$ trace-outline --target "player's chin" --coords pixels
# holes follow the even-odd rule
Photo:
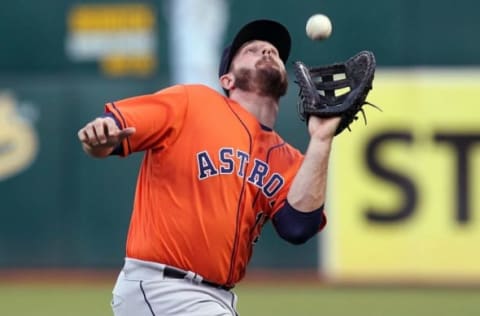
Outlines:
[[[270,67],[264,68],[259,68],[257,74],[259,84],[262,88],[263,94],[267,94],[272,96],[278,98],[285,95],[288,87],[288,82],[286,72],[279,69]]]
[[[263,68],[259,68],[257,69],[260,76],[264,78],[268,78],[273,81],[286,81],[287,75],[285,71],[286,70],[280,69],[277,67],[265,67]]]

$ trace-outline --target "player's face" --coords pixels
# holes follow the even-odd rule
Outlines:
[[[235,78],[235,86],[239,89],[247,91],[256,92],[262,95],[272,96],[276,98],[285,95],[288,86],[287,77],[285,66],[279,55],[278,51],[273,45],[268,42],[255,40],[245,44],[240,48],[232,62],[232,72]]]

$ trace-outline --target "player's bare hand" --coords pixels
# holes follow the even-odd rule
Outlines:
[[[311,137],[326,140],[332,139],[335,135],[338,126],[341,120],[341,117],[323,118],[318,117],[314,116],[310,116],[308,124],[308,129]]]
[[[78,137],[81,142],[86,145],[93,148],[98,147],[115,147],[121,143],[125,138],[135,133],[135,128],[129,127],[124,129],[120,129],[117,125],[113,118],[107,117],[101,117],[103,118],[98,118],[88,123],[88,124],[78,131]]]

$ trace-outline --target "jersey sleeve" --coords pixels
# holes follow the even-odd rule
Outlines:
[[[122,156],[149,149],[159,149],[168,147],[176,138],[179,134],[183,126],[188,103],[188,97],[185,86],[177,85],[165,89],[153,94],[132,97],[105,104],[105,112],[113,114],[120,124],[122,128],[131,127],[136,127],[136,132],[124,140],[122,144]]]

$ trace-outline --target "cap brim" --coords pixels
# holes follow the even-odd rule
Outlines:
[[[222,60],[223,67],[220,71],[220,75],[227,73],[233,58],[239,49],[246,43],[255,40],[267,41],[277,48],[280,57],[284,63],[286,63],[290,54],[291,44],[291,39],[289,31],[281,24],[275,21],[269,20],[257,20],[244,25],[234,38],[231,45],[227,49],[223,56],[226,60]]]
[[[288,30],[281,24],[277,22],[269,20],[258,20],[246,24],[237,34],[233,40],[231,50],[233,55],[246,43],[253,40],[260,40],[269,42],[276,47],[279,52],[280,57],[285,63],[288,59],[291,47],[291,39]]]

